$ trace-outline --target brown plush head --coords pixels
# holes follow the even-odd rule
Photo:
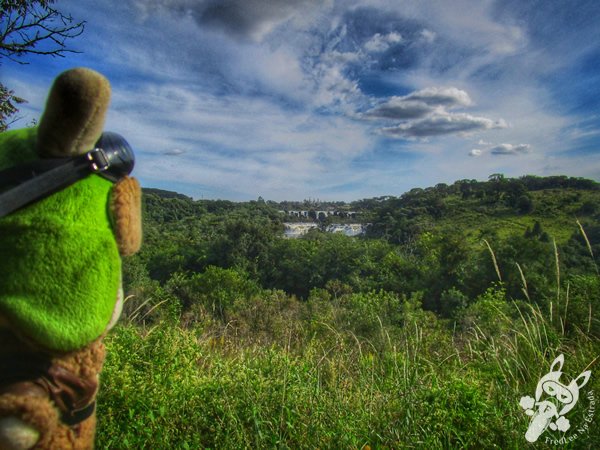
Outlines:
[[[97,72],[84,68],[75,68],[67,71],[58,76],[53,85],[47,101],[46,109],[39,123],[37,152],[40,157],[61,157],[74,156],[91,150],[101,134],[104,126],[106,114],[110,100],[110,85],[107,79]]]
[[[78,155],[93,149],[103,130],[110,99],[111,89],[109,81],[99,73],[87,68],[75,68],[62,73],[55,79],[48,98],[45,110],[39,125],[37,143],[37,152],[40,157],[65,157]],[[138,251],[141,244],[141,191],[138,181],[130,177],[126,177],[113,187],[109,206],[116,239],[121,256],[128,256]]]

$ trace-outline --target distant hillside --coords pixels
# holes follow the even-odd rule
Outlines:
[[[225,200],[194,200],[182,194],[158,189],[144,188],[147,219],[159,223],[171,222],[211,214],[218,216],[240,214],[267,217],[274,223],[301,221],[319,221],[324,225],[349,222],[370,224],[368,237],[384,239],[395,244],[404,244],[412,241],[425,231],[458,232],[471,242],[480,242],[482,238],[494,239],[517,233],[523,234],[538,223],[548,235],[560,242],[568,240],[577,227],[577,219],[593,224],[599,222],[600,208],[600,184],[592,180],[562,176],[543,177],[529,176],[518,178],[505,178],[500,174],[494,174],[488,181],[460,180],[451,185],[441,184],[424,189],[415,188],[397,197],[389,196],[360,200],[348,203],[342,202],[320,202],[313,200],[298,202],[286,201],[282,202],[266,201],[233,202]],[[352,216],[345,218],[343,214],[328,217],[318,212],[327,211],[353,211]],[[308,212],[307,218],[299,218],[283,212],[301,209]]]
[[[166,198],[176,198],[180,199],[194,201],[191,197],[172,191],[165,190],[154,188],[143,188],[143,194],[150,194],[155,195],[159,197]]]
[[[597,222],[600,211],[600,183],[585,179],[562,177],[537,177],[529,176],[516,179],[508,179],[496,174],[485,183],[474,180],[460,180],[451,185],[441,184],[425,189],[413,189],[399,197],[364,200],[355,203],[355,208],[363,212],[362,219],[374,223],[371,232],[374,237],[383,237],[395,243],[405,243],[424,231],[460,232],[470,239],[479,241],[483,237],[502,237],[515,232],[523,233],[538,221],[549,235],[560,241],[564,241],[570,237],[578,219],[587,219]]]
[[[442,184],[427,189],[413,189],[399,197],[367,199],[352,203],[348,208],[355,211],[350,220],[374,225],[368,229],[371,237],[383,238],[398,244],[409,242],[424,231],[461,232],[472,242],[479,242],[482,237],[503,237],[516,232],[522,234],[538,222],[553,239],[563,242],[570,237],[578,219],[594,219],[600,212],[600,184],[589,180],[553,178],[503,179],[481,182],[463,180],[449,186]],[[322,218],[326,225],[341,219],[337,216]],[[313,210],[312,218],[320,217],[318,210]],[[344,208],[336,205],[338,210]]]
[[[300,219],[285,213],[293,202],[252,201],[196,200],[156,190],[144,190],[144,244],[140,253],[125,262],[124,285],[150,287],[150,282],[174,289],[180,285],[181,277],[194,277],[214,267],[229,270],[263,288],[280,290],[303,299],[308,299],[313,289],[330,289],[335,297],[340,292],[370,292],[383,290],[406,296],[419,295],[424,308],[449,317],[485,293],[492,283],[501,281],[509,298],[533,299],[549,308],[557,296],[555,288],[560,281],[573,297],[575,286],[593,291],[599,271],[600,239],[600,185],[594,181],[561,177],[508,179],[496,174],[489,181],[461,180],[451,185],[440,184],[427,189],[414,189],[397,197],[390,196],[351,202],[307,202],[305,222],[318,220],[319,224],[298,239],[284,239],[285,226]],[[364,235],[352,237],[324,231],[345,228],[367,230]],[[353,212],[352,216],[320,214],[331,210]],[[186,294],[182,304],[187,308],[194,300]],[[583,281],[575,277],[592,277]]]

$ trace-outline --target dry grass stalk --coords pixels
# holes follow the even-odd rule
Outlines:
[[[497,260],[492,248],[491,247],[489,243],[486,239],[483,239],[491,255],[493,264],[499,281],[502,282],[502,279],[498,264],[497,265]]]
[[[583,237],[593,262],[596,273],[600,276],[600,272],[596,263],[592,247],[583,227],[578,219],[576,219],[576,223],[578,224],[580,231]]]
[[[524,294],[527,300],[530,301],[530,297],[529,296],[527,283],[522,269],[518,262],[516,265],[519,271],[521,277],[522,283],[523,284],[522,291]]]
[[[556,275],[557,297],[557,313],[560,314],[560,277],[560,266],[558,249],[556,243],[556,239],[553,239],[554,254],[555,258]]]

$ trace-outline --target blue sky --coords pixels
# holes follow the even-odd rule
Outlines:
[[[113,85],[113,96],[106,128],[123,134],[133,146],[137,157],[135,173],[144,186],[174,190],[198,198],[296,200],[311,198],[347,201],[385,195],[399,195],[408,190],[466,178],[484,180],[495,172],[508,176],[565,174],[600,180],[600,3],[596,0],[585,1],[393,0],[112,0],[58,0],[57,8],[87,22],[84,34],[69,41],[69,47],[82,52],[61,58],[27,57],[28,66],[2,60],[2,82],[30,102],[22,108],[20,127],[40,116],[49,84],[58,73],[71,67],[86,66],[104,73]]]

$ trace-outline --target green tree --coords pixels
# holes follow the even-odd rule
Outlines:
[[[25,100],[15,95],[14,91],[8,90],[9,89],[0,82],[0,132],[5,131],[12,122],[17,119],[8,119],[17,113],[19,104],[25,103]]]
[[[516,201],[516,207],[519,212],[523,214],[527,214],[532,212],[534,209],[534,204],[532,199],[529,195],[525,194],[522,194]]]
[[[233,268],[225,269],[209,265],[204,272],[190,275],[185,275],[181,273],[175,273],[165,285],[166,290],[180,299],[184,311],[202,308],[216,319],[226,323],[232,311],[235,301],[249,298],[261,292],[258,285],[248,278],[246,274]]]

